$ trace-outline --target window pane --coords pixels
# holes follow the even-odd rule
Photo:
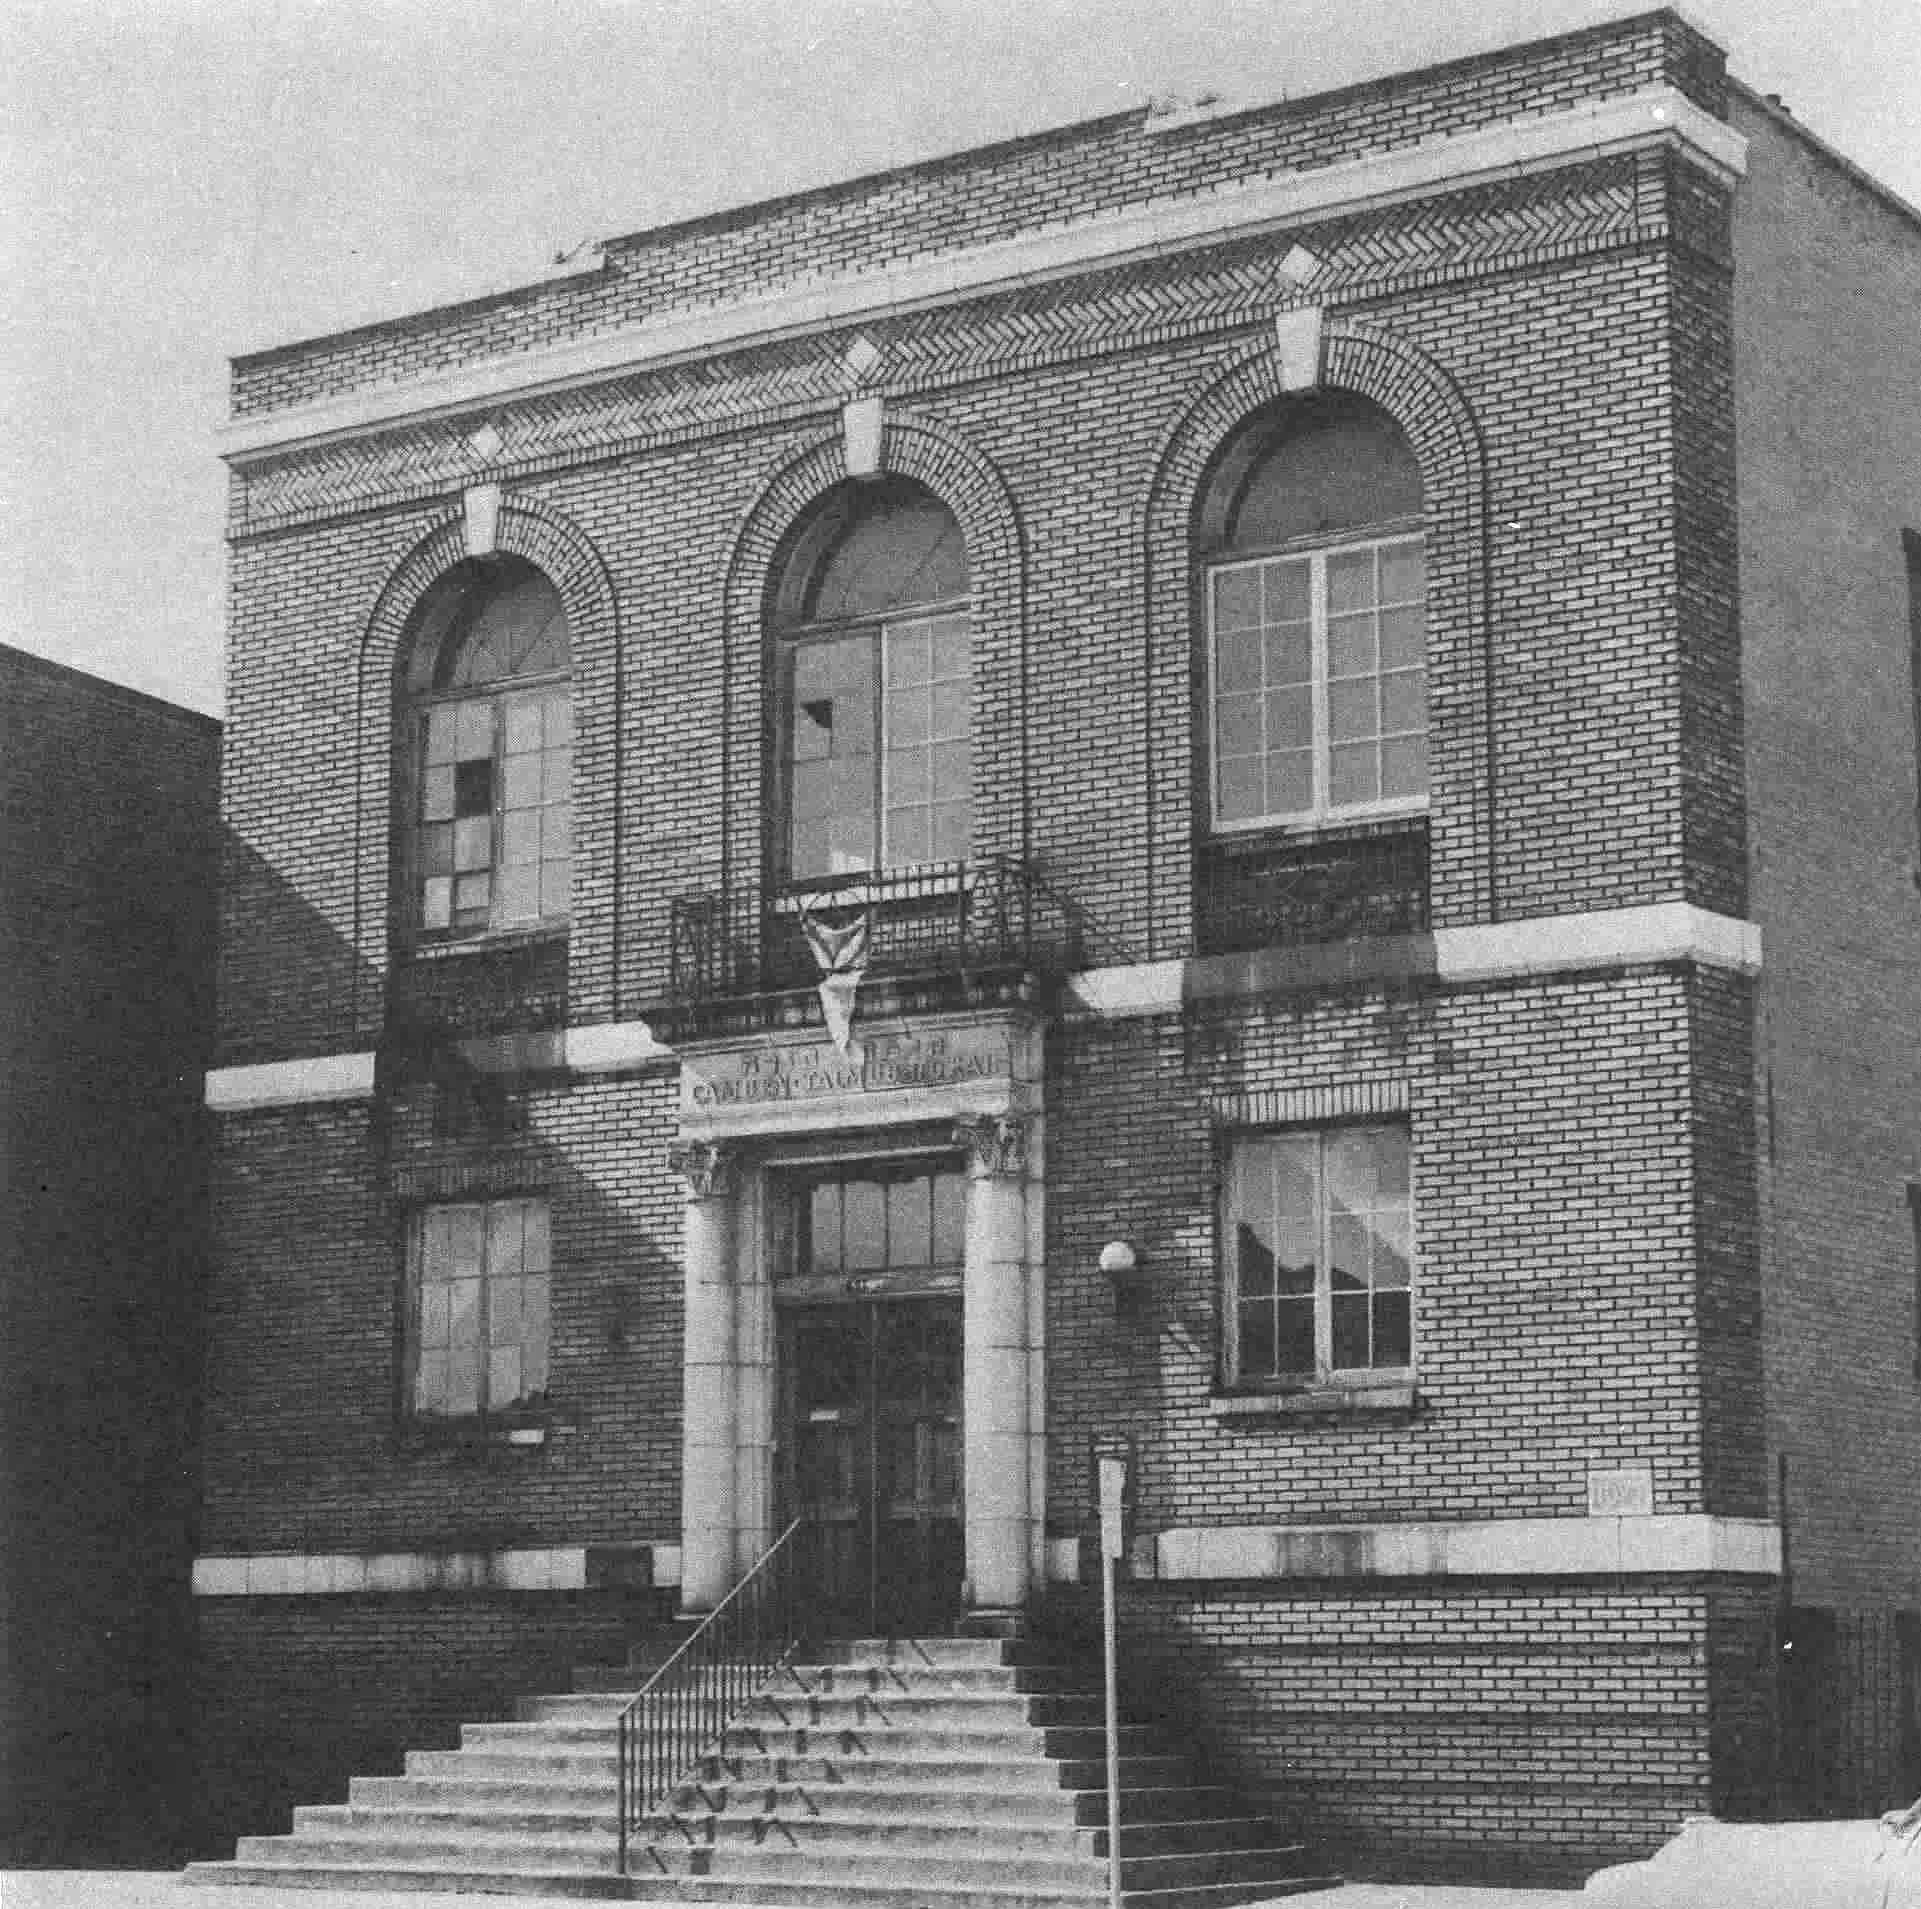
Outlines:
[[[1380,600],[1385,603],[1420,602],[1424,596],[1424,547],[1418,540],[1386,546],[1380,552]]]
[[[1425,730],[1427,719],[1426,683],[1423,671],[1402,671],[1381,678],[1382,728],[1385,732]]]
[[[437,767],[430,767],[425,772],[422,802],[422,818],[427,821],[443,821],[451,819],[455,812],[455,770],[450,763]]]
[[[1218,767],[1220,821],[1229,823],[1255,819],[1266,813],[1264,781],[1261,764],[1258,757],[1222,762]]]
[[[544,716],[544,741],[551,746],[571,743],[573,736],[573,725],[570,695],[564,692],[550,692],[542,701]]]
[[[521,1397],[521,1353],[517,1346],[496,1348],[490,1353],[488,1367],[488,1406],[495,1409],[514,1403]]]
[[[445,1350],[421,1354],[415,1390],[414,1405],[416,1412],[425,1415],[437,1416],[446,1414],[449,1358]]]
[[[964,616],[952,616],[940,619],[930,626],[932,633],[931,675],[939,681],[958,681],[964,686],[970,673],[971,653],[971,636],[969,620]]]
[[[538,752],[544,744],[544,727],[541,704],[538,700],[515,698],[505,705],[505,748],[510,755]]]
[[[444,1349],[451,1341],[451,1294],[446,1284],[430,1284],[423,1287],[421,1294],[420,1341],[423,1350]]]
[[[551,1221],[549,1207],[543,1199],[524,1202],[524,1231],[523,1266],[529,1274],[546,1271],[551,1264]]]
[[[487,1239],[488,1271],[495,1278],[517,1276],[521,1266],[524,1206],[518,1202],[497,1202],[488,1209]]]
[[[932,667],[931,631],[925,623],[892,626],[885,632],[885,665],[888,684],[891,690],[923,685],[930,679]]]
[[[931,810],[925,806],[889,810],[884,860],[888,867],[913,866],[934,859]]]
[[[1221,632],[1216,641],[1216,690],[1218,694],[1257,690],[1262,687],[1262,645],[1259,630]]]
[[[888,1258],[892,1265],[921,1266],[931,1263],[931,1186],[928,1177],[917,1176],[892,1182],[887,1189]]]
[[[438,705],[429,710],[427,718],[427,737],[426,760],[429,764],[449,764],[455,759],[457,748],[458,709],[451,705]]]
[[[454,1352],[448,1356],[445,1408],[450,1415],[464,1416],[475,1414],[480,1410],[480,1382],[482,1354],[478,1346],[474,1345]]]
[[[1297,814],[1312,808],[1312,758],[1310,752],[1300,751],[1272,757],[1269,761],[1267,783],[1268,791],[1267,812],[1277,815]]]
[[[1268,622],[1306,622],[1310,614],[1311,566],[1307,560],[1290,560],[1264,566],[1264,615]]]
[[[433,878],[426,881],[423,892],[422,925],[429,930],[443,930],[450,926],[452,882],[450,878]]]
[[[929,733],[935,740],[950,739],[964,740],[969,737],[971,725],[969,688],[965,680],[938,684],[930,691],[930,711]]]
[[[492,811],[494,782],[491,756],[461,763],[454,768],[455,814],[464,817],[489,815]]]
[[[939,861],[964,860],[969,854],[971,846],[971,809],[967,803],[942,803],[935,806],[932,812],[932,859]]]
[[[1337,746],[1330,751],[1330,806],[1338,806],[1373,801],[1379,796],[1377,748],[1371,744]]]
[[[492,822],[489,816],[463,818],[454,825],[454,865],[456,873],[487,868],[492,861]]]
[[[971,793],[971,748],[965,741],[936,744],[930,752],[932,793],[935,800],[950,800],[963,799]]]
[[[951,1170],[937,1173],[933,1180],[933,1260],[936,1265],[959,1266],[964,1256],[965,1216],[965,1180],[961,1174]]]
[[[840,1221],[841,1191],[837,1182],[826,1182],[814,1186],[810,1191],[805,1254],[800,1269],[804,1273],[830,1274],[844,1269]]]
[[[1318,1254],[1317,1230],[1311,1219],[1285,1219],[1277,1232],[1275,1281],[1276,1291],[1286,1296],[1312,1299],[1315,1290]]]
[[[1312,694],[1304,689],[1284,689],[1269,693],[1266,699],[1267,739],[1270,749],[1310,749],[1312,741]]]
[[[1264,1217],[1244,1213],[1235,1217],[1233,1243],[1234,1263],[1239,1292],[1244,1300],[1272,1298],[1276,1290],[1276,1265],[1270,1221]]]
[[[450,824],[436,824],[423,829],[421,839],[422,865],[425,875],[449,875],[453,872],[454,850],[454,826]]]
[[[1267,682],[1272,685],[1308,685],[1312,679],[1312,648],[1310,626],[1304,622],[1274,625],[1266,632],[1264,649]]]
[[[1328,689],[1328,715],[1330,740],[1340,742],[1372,737],[1378,732],[1377,695],[1377,678],[1363,677],[1359,679],[1331,682]]]
[[[1389,797],[1414,796],[1426,793],[1428,786],[1427,751],[1425,738],[1417,736],[1394,739],[1383,745],[1382,793]]]
[[[491,879],[486,873],[459,875],[454,879],[453,912],[456,922],[463,926],[485,923],[491,894]]]
[[[1278,1311],[1271,1301],[1243,1299],[1237,1311],[1240,1371],[1247,1376],[1268,1376],[1277,1370],[1275,1337]]]
[[[1365,1368],[1369,1363],[1369,1301],[1365,1293],[1337,1292],[1332,1301],[1332,1358],[1335,1369]]]
[[[523,1296],[523,1364],[522,1381],[528,1396],[545,1393],[548,1383],[550,1336],[549,1303],[550,1284],[546,1277],[528,1281]]]
[[[571,897],[571,860],[546,862],[542,867],[540,883],[540,915],[547,919],[557,919],[569,914]]]
[[[455,757],[463,762],[478,759],[491,760],[494,746],[494,704],[483,700],[455,705]]]
[[[1379,642],[1382,667],[1387,668],[1420,666],[1425,660],[1423,613],[1418,609],[1383,610],[1378,619]]]
[[[522,1309],[521,1304],[522,1281],[515,1279],[493,1279],[489,1288],[487,1330],[489,1344],[496,1347],[517,1344],[520,1338]]]
[[[1273,1372],[1284,1375],[1307,1375],[1315,1372],[1314,1307],[1310,1300],[1281,1300],[1276,1307],[1276,1351]]]
[[[1373,1303],[1374,1344],[1372,1361],[1376,1367],[1396,1368],[1411,1365],[1411,1299],[1406,1291],[1377,1293]]]
[[[513,810],[504,817],[502,861],[509,866],[538,861],[541,852],[542,810]]]
[[[543,799],[551,804],[569,800],[571,792],[572,752],[567,747],[548,749],[541,758]]]
[[[887,794],[890,807],[928,801],[931,794],[931,753],[922,747],[903,750],[889,750],[887,758]]]
[[[542,855],[549,858],[565,858],[571,854],[572,839],[571,806],[563,803],[548,806],[541,812],[540,831],[540,845]]]
[[[845,1183],[843,1194],[843,1214],[846,1264],[849,1270],[878,1269],[886,1264],[885,1213],[883,1190],[878,1183],[870,1180],[852,1180]]]
[[[1375,670],[1377,662],[1375,620],[1371,615],[1330,618],[1328,629],[1329,675],[1336,678],[1366,675]]]
[[[1375,602],[1374,579],[1374,554],[1372,550],[1332,553],[1326,560],[1326,583],[1329,613],[1333,615],[1370,606]]]
[[[1259,755],[1264,745],[1261,699],[1257,694],[1224,696],[1217,706],[1217,746],[1222,758]]]
[[[480,1324],[480,1281],[476,1279],[460,1279],[451,1283],[451,1310],[448,1342],[457,1347],[475,1345],[479,1342]]]
[[[477,1205],[463,1205],[443,1209],[449,1242],[450,1274],[456,1271],[466,1276],[478,1276],[482,1263],[484,1237],[485,1209]]]
[[[917,687],[890,692],[885,701],[885,737],[890,748],[904,744],[925,742],[929,732],[930,704],[927,690]]]
[[[503,803],[509,809],[538,807],[542,799],[542,756],[509,757],[505,764]]]
[[[1220,630],[1248,628],[1257,625],[1261,619],[1261,572],[1255,566],[1215,572],[1213,579],[1214,604],[1213,608],[1214,624]]]

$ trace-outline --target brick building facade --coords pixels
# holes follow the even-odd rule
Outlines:
[[[6,646],[0,646],[0,1266],[6,1316],[0,1478],[7,1533],[1,1558],[0,1863],[174,1860],[184,1849],[191,1714],[189,1581],[197,1487],[194,1441],[199,1299],[206,1258],[208,1123],[199,1105],[201,1078],[212,1057],[219,726],[213,719]]]
[[[1649,1846],[1689,1811],[1878,1805],[1920,1782],[1921,1422],[1913,1187],[1921,1178],[1913,528],[1921,525],[1921,234],[1914,214],[1727,77],[1717,48],[1661,12],[1275,108],[1122,115],[622,240],[540,286],[237,361],[231,427],[233,570],[213,1275],[200,1614],[207,1787],[244,1828],[674,1612],[708,1609],[794,1513],[822,1523],[821,1607],[855,1628],[1002,1628],[1057,1619],[1082,1600],[1093,1451],[1125,1440],[1135,1461],[1129,1672],[1238,1785],[1324,1838],[1596,1857]]]

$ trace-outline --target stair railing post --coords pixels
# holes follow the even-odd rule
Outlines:
[[[1121,1458],[1103,1457],[1099,1460],[1100,1533],[1103,1628],[1104,1685],[1108,1835],[1108,1909],[1122,1909],[1121,1804],[1119,1734],[1116,1566],[1123,1547],[1123,1509],[1127,1476],[1127,1463]]]

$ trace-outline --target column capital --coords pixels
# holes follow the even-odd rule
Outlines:
[[[1023,1177],[1027,1166],[1027,1122],[1014,1116],[962,1116],[954,1125],[955,1142],[965,1151],[968,1172],[975,1177]]]
[[[713,1141],[685,1141],[676,1143],[670,1148],[669,1160],[672,1170],[685,1180],[690,1199],[702,1202],[719,1197],[724,1198],[730,1191],[735,1158],[732,1151]]]

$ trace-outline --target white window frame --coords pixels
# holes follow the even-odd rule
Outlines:
[[[1365,537],[1234,554],[1209,564],[1202,575],[1207,639],[1208,809],[1210,830],[1217,835],[1248,834],[1287,825],[1313,825],[1424,815],[1429,808],[1429,792],[1338,805],[1331,802],[1327,572],[1329,558],[1411,544],[1420,546],[1425,560],[1427,540],[1419,526],[1383,529]],[[1310,569],[1309,595],[1311,662],[1313,802],[1307,807],[1226,821],[1221,814],[1220,682],[1219,639],[1215,613],[1217,579],[1238,571],[1258,569],[1279,562],[1306,562]],[[1428,593],[1424,579],[1422,596],[1423,674],[1432,677],[1426,654]],[[1422,738],[1432,739],[1431,711]]]
[[[779,869],[782,882],[799,886],[852,884],[866,877],[920,869],[949,870],[972,859],[975,812],[976,713],[972,662],[974,627],[971,599],[915,607],[900,614],[837,624],[803,626],[781,636],[779,727]],[[890,860],[888,837],[890,802],[887,704],[890,685],[890,642],[925,627],[958,621],[963,625],[968,646],[968,723],[964,738],[968,749],[968,843],[962,856],[920,861]],[[793,683],[796,654],[809,645],[844,641],[859,637],[867,640],[874,705],[874,860],[868,868],[800,874],[794,867],[795,700]]]
[[[552,1307],[554,1280],[552,1201],[542,1193],[515,1193],[422,1203],[409,1213],[406,1238],[405,1323],[401,1408],[404,1418],[417,1425],[468,1425],[537,1410],[550,1389],[553,1342]],[[476,1304],[480,1365],[477,1403],[474,1412],[453,1412],[422,1403],[421,1392],[422,1361],[428,1350],[425,1318],[427,1233],[430,1216],[465,1208],[477,1209],[481,1216],[482,1257]],[[539,1353],[543,1384],[503,1404],[491,1400],[491,1313],[497,1276],[490,1262],[491,1217],[495,1209],[511,1205],[541,1210],[548,1257],[539,1274],[545,1284],[545,1330]],[[523,1337],[515,1342],[524,1361],[528,1341]],[[519,1280],[531,1279],[523,1265]]]
[[[1223,1136],[1216,1210],[1221,1302],[1221,1382],[1228,1392],[1271,1392],[1313,1388],[1358,1390],[1410,1383],[1418,1364],[1416,1299],[1420,1286],[1418,1239],[1419,1201],[1412,1130],[1405,1120],[1375,1120],[1281,1129],[1240,1129]],[[1245,1372],[1241,1356],[1239,1267],[1229,1208],[1235,1146],[1280,1138],[1315,1141],[1316,1227],[1314,1309],[1315,1364],[1312,1372]],[[1342,1134],[1399,1133],[1407,1150],[1408,1190],[1408,1361],[1402,1365],[1337,1366],[1333,1359],[1333,1309],[1331,1231],[1331,1203],[1327,1195],[1325,1152],[1329,1140]]]
[[[415,700],[411,801],[412,819],[407,839],[412,929],[415,946],[423,948],[467,947],[493,940],[566,928],[572,915],[572,866],[578,850],[572,757],[576,745],[571,674],[544,673],[538,676],[502,679],[473,689],[434,691]],[[487,705],[492,735],[489,885],[489,918],[486,924],[463,927],[448,926],[429,926],[427,916],[426,834],[431,824],[425,813],[431,722],[438,711]],[[552,697],[557,691],[567,711],[569,764],[567,799],[570,877],[567,904],[558,911],[506,919],[499,914],[507,806],[507,726],[510,705]],[[547,866],[544,858],[533,865],[539,870]]]

